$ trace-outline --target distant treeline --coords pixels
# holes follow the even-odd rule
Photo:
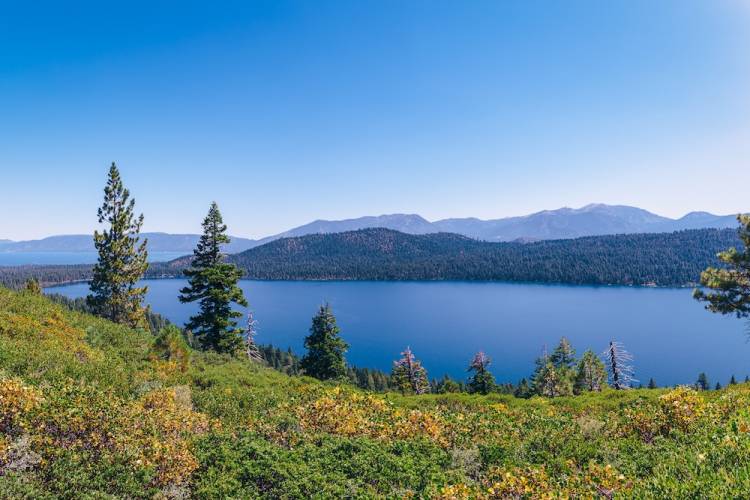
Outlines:
[[[589,284],[681,286],[695,284],[705,267],[718,265],[716,254],[730,246],[740,246],[736,230],[699,229],[668,233],[592,236],[568,240],[549,240],[530,243],[488,243],[449,233],[413,235],[377,228],[342,233],[320,234],[278,240],[228,257],[229,261],[243,269],[246,278],[270,280],[461,280]],[[28,266],[0,268],[0,283],[16,289],[30,278],[37,278],[43,286],[86,280],[91,276],[91,265],[67,266]],[[146,274],[147,278],[180,277],[190,258],[182,258],[168,263],[152,263]]]
[[[691,230],[669,233],[596,236],[567,240],[550,240],[531,243],[495,243],[481,242],[453,234],[410,235],[386,229],[366,229],[352,232],[308,236],[279,240],[229,257],[230,261],[245,270],[246,276],[255,279],[282,280],[474,280],[584,284],[656,285],[663,286],[687,285],[697,282],[701,273],[707,266],[718,265],[716,254],[730,246],[741,244],[735,230]]]

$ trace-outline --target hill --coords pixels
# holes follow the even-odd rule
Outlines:
[[[740,245],[735,231],[708,229],[665,233],[597,236],[566,240],[497,243],[483,242],[450,233],[411,235],[381,228],[341,233],[311,235],[277,240],[238,254],[229,255],[226,259],[243,269],[247,278],[273,280],[472,280],[549,283],[684,286],[697,282],[701,271],[708,266],[717,264],[716,253],[729,247]],[[0,267],[0,283],[17,288],[32,276],[38,279],[46,286],[90,279],[91,265]],[[145,275],[149,278],[180,277],[183,269],[189,265],[190,256],[165,263],[152,263]]]
[[[358,231],[283,239],[231,256],[227,259],[244,269],[248,277],[258,279],[323,280],[480,280],[586,284],[684,285],[696,282],[702,270],[716,263],[715,253],[740,243],[734,230],[692,230],[670,233],[603,236],[527,243],[488,243],[449,233],[410,235],[386,229],[366,229]],[[154,273],[162,268],[154,266]]]
[[[67,309],[40,296],[0,289],[0,498],[362,498],[385,497],[452,498],[628,497],[709,498],[743,497],[750,488],[750,386],[737,385],[725,390],[697,393],[691,389],[611,391],[564,398],[523,400],[497,394],[485,396],[458,394],[412,396],[380,395],[301,377],[290,377],[250,362],[190,350],[174,332],[156,337]]]

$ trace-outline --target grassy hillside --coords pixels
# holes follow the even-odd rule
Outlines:
[[[750,489],[750,387],[740,385],[700,394],[687,389],[613,392],[569,398],[519,400],[502,396],[437,395],[409,397],[369,394],[304,378],[293,378],[246,362],[188,351],[178,335],[153,336],[68,310],[44,298],[0,289],[0,498],[252,498],[413,497],[452,498],[534,498],[557,495],[620,497],[743,497]]]

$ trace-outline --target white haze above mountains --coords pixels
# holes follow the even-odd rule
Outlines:
[[[713,228],[732,228],[737,226],[735,215],[715,215],[705,212],[692,212],[678,219],[663,217],[636,207],[592,204],[578,209],[565,208],[543,211],[524,216],[487,220],[472,218],[447,219],[431,222],[415,214],[395,214],[334,221],[318,220],[282,233],[257,240],[233,237],[230,245],[224,249],[229,253],[237,253],[280,238],[319,233],[334,233],[375,227],[391,229],[410,234],[424,234],[440,232],[456,233],[480,240],[497,242],[504,241],[529,241],[547,239],[562,239],[609,234],[668,232],[688,229]],[[16,242],[0,239],[0,252],[89,252],[94,250],[91,235],[64,235],[35,240]],[[200,236],[188,234],[143,233],[149,240],[149,250],[155,252],[191,252]]]

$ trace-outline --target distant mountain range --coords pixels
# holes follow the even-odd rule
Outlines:
[[[271,236],[257,240],[233,237],[232,243],[224,249],[229,253],[238,253],[278,239],[315,234],[339,233],[369,228],[383,228],[416,235],[444,232],[457,234],[479,240],[492,242],[552,240],[611,234],[658,233],[690,229],[717,228],[733,228],[737,226],[735,215],[716,215],[705,212],[692,212],[678,219],[660,216],[636,207],[592,204],[578,209],[564,208],[543,211],[524,216],[487,220],[472,218],[445,219],[431,222],[416,214],[394,214],[333,221],[320,220]],[[39,240],[16,242],[0,239],[0,252],[84,252],[93,251],[91,235],[71,235],[67,236],[55,236]],[[191,252],[198,240],[199,235],[185,234],[145,233],[149,240],[149,249],[153,252]]]
[[[15,252],[19,253],[42,252],[95,252],[92,235],[59,235],[37,240],[20,241],[0,240],[0,252]],[[143,233],[142,237],[148,238],[148,249],[152,252],[180,252],[191,253],[199,240],[200,235],[190,234],[171,234],[154,232],[156,233]],[[256,246],[256,241],[245,238],[233,237],[231,243],[224,248],[227,253],[238,253]]]

